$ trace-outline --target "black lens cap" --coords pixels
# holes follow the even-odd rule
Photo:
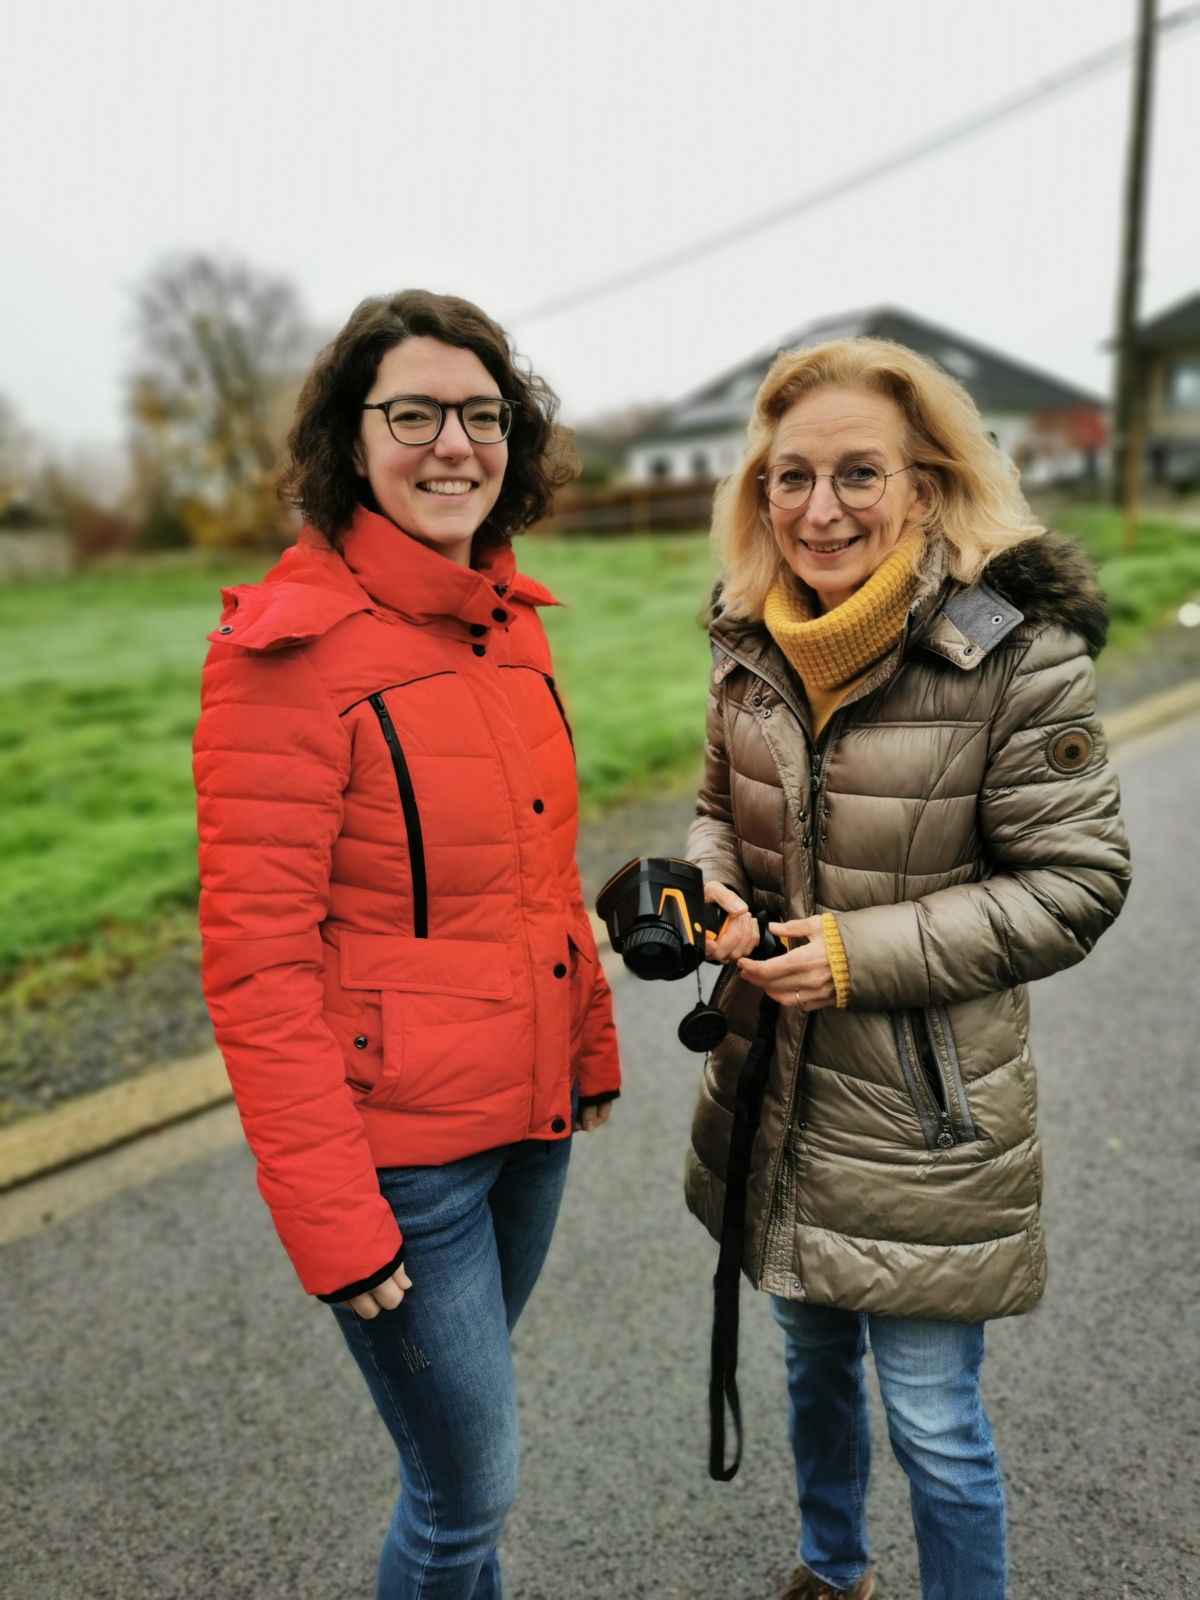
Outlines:
[[[728,1031],[725,1017],[720,1010],[699,1000],[681,1021],[678,1030],[678,1037],[686,1049],[698,1053],[708,1053],[723,1041]]]

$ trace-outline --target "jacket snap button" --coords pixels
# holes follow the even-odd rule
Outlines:
[[[554,976],[559,979],[565,977],[567,969],[564,963],[560,962],[555,964],[553,971]]]
[[[968,645],[963,648],[963,656],[971,656],[974,652],[974,646]]]
[[[1001,615],[996,615],[991,619],[994,626],[998,626],[1002,625],[1004,619]]]
[[[482,644],[473,644],[472,649],[473,653],[478,657],[483,657],[486,653],[486,647]]]
[[[556,1117],[552,1120],[551,1127],[552,1131],[556,1133],[561,1133],[565,1131],[566,1127],[566,1121],[561,1117]]]
[[[545,808],[543,800],[536,798],[532,803],[532,808],[535,813],[540,814],[544,812]]]
[[[764,720],[770,718],[772,713],[770,708],[768,707],[763,709],[762,716]]]
[[[762,705],[762,698],[761,694],[755,694],[752,698],[752,702],[756,707]]]
[[[357,1035],[353,1042],[355,1048],[359,1050],[366,1049],[368,1042],[367,1035]]]
[[[485,625],[479,624],[471,624],[469,631],[475,637],[482,637],[487,631]]]
[[[502,623],[508,621],[507,613],[501,608],[495,608],[492,613],[493,620],[498,623]]]
[[[223,635],[227,635],[233,632],[233,626],[229,624],[226,624],[219,627],[217,631]]]

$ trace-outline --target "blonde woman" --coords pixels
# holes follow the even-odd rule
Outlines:
[[[760,388],[745,465],[720,490],[714,528],[725,566],[714,621],[706,771],[687,853],[704,870],[706,897],[732,914],[711,956],[727,964],[716,993],[731,1032],[706,1065],[687,1168],[688,1205],[723,1243],[722,1266],[768,1292],[785,1340],[790,1419],[801,1513],[800,1565],[780,1600],[865,1600],[874,1592],[863,1519],[870,1458],[862,1357],[871,1344],[894,1452],[909,1478],[924,1600],[1003,1600],[1006,1578],[1004,1507],[998,1464],[978,1387],[986,1320],[1030,1310],[1043,1294],[1046,1266],[1038,1209],[1042,1182],[1026,983],[1079,962],[1120,911],[1130,877],[1116,784],[1096,714],[1092,661],[1105,637],[1105,606],[1082,554],[1033,522],[1011,465],[985,433],[970,397],[929,361],[885,341],[854,339],[780,355]],[[792,947],[770,961],[749,961],[762,909]],[[724,1373],[715,1361],[715,1418],[732,1386],[736,1347]]]

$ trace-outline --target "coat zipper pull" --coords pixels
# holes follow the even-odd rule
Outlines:
[[[948,1111],[942,1111],[940,1115],[941,1129],[937,1139],[938,1148],[945,1149],[952,1148],[956,1141],[952,1130],[951,1121]]]

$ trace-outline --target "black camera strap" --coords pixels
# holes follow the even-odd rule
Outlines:
[[[714,1278],[714,1315],[709,1396],[710,1426],[709,1472],[712,1479],[728,1482],[737,1474],[742,1457],[743,1429],[736,1377],[739,1335],[739,1291],[743,1259],[746,1194],[752,1148],[760,1121],[763,1094],[774,1049],[779,1004],[764,995],[760,1004],[756,1032],[738,1079],[728,1162],[718,1264]],[[733,1463],[725,1465],[725,1406],[728,1402],[737,1439]]]

